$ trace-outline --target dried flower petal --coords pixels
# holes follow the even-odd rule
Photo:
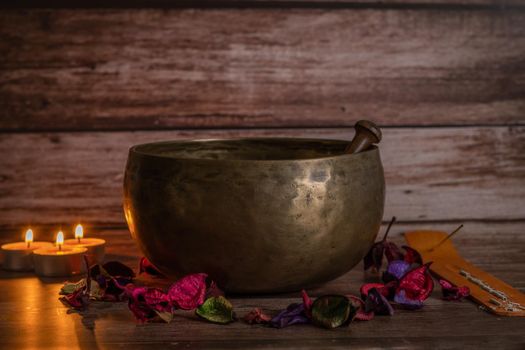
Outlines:
[[[381,294],[377,288],[373,288],[368,291],[368,294],[365,300],[365,307],[364,312],[368,313],[372,312],[377,315],[388,315],[393,316],[394,312],[393,308],[383,294]]]
[[[233,305],[226,299],[222,295],[217,297],[212,297],[208,298],[205,302],[196,309],[196,314],[201,317],[213,323],[226,324],[234,321]]]
[[[140,258],[139,269],[139,274],[145,273],[152,276],[163,277],[165,277],[165,275],[145,257]]]
[[[381,283],[366,283],[361,286],[360,289],[361,298],[365,301],[367,297],[370,290],[374,288],[381,290],[385,287],[385,285]]]
[[[381,241],[374,243],[364,259],[364,269],[365,271],[372,267],[377,271],[379,271],[382,265],[383,255],[386,255],[388,261],[397,260],[403,260],[403,255],[395,244],[387,241],[388,234],[392,225],[397,219],[393,217]]]
[[[132,313],[136,319],[138,321],[142,323],[143,323],[154,320],[157,315],[157,314],[154,310],[150,308],[144,303],[135,302],[130,299],[128,306],[129,309]]]
[[[300,303],[292,303],[284,310],[270,320],[270,324],[274,327],[279,328],[283,328],[295,324],[303,324],[311,322],[305,313],[304,304]]]
[[[457,287],[453,285],[448,281],[440,278],[439,283],[442,288],[443,299],[449,301],[460,301],[464,298],[470,295],[470,290],[468,286]]]
[[[85,288],[82,288],[75,291],[60,298],[60,302],[61,300],[65,305],[73,308],[79,310],[83,310],[88,305],[89,301],[89,297],[87,293],[86,292]]]
[[[398,288],[396,291],[396,295],[400,293],[400,291],[404,291],[405,293],[403,297],[408,300],[415,301],[420,301],[422,302],[428,298],[433,289],[434,284],[431,276],[429,270],[430,263],[429,263],[410,271],[400,280]]]
[[[108,274],[113,277],[126,277],[130,279],[134,278],[135,274],[131,268],[120,262],[116,261],[110,261],[102,265],[102,267],[105,271]]]
[[[148,288],[144,294],[144,300],[147,305],[159,313],[172,313],[172,307],[169,300],[168,295],[161,290],[156,288]]]
[[[215,281],[212,280],[208,277],[206,280],[206,285],[207,287],[205,299],[209,298],[210,297],[224,296],[225,295],[223,291],[219,288]]]
[[[84,278],[76,282],[65,282],[60,291],[59,294],[64,295],[72,294],[73,293],[80,289],[85,288],[86,284],[86,279]]]
[[[389,262],[387,269],[383,274],[382,280],[386,283],[392,281],[398,281],[410,270],[411,266],[409,263],[403,260],[394,260]]]
[[[167,323],[170,323],[173,319],[173,313],[168,311],[162,312],[155,310],[155,312],[159,318],[163,321]]]
[[[198,273],[183,277],[174,283],[168,290],[168,294],[170,301],[174,307],[186,310],[193,310],[204,303],[206,295],[206,283],[207,275],[203,273]]]
[[[380,241],[373,244],[371,248],[364,258],[364,270],[366,271],[372,267],[376,270],[381,269],[384,252],[384,242]]]
[[[317,325],[326,328],[336,328],[341,326],[352,320],[358,310],[352,305],[347,297],[340,295],[326,295],[320,297],[315,300],[312,306],[312,322]]]
[[[304,289],[301,292],[302,299],[305,312],[305,315],[310,318],[312,317],[311,310],[313,302]]]
[[[268,315],[264,313],[263,312],[260,308],[255,308],[252,310],[243,317],[243,319],[246,323],[251,324],[265,324],[269,323],[272,318]]]
[[[389,263],[390,262],[396,260],[403,260],[404,256],[400,249],[399,249],[395,243],[391,242],[385,241],[384,246],[384,252],[386,257]]]
[[[368,321],[374,318],[374,311],[366,312],[365,309],[365,305],[364,301],[360,298],[356,296],[352,295],[347,296],[355,308],[357,308],[357,312],[355,316],[355,319],[361,321]]]
[[[418,251],[408,246],[402,246],[402,247],[406,252],[404,256],[404,261],[408,262],[410,265],[414,264],[421,265],[423,264],[421,255]]]
[[[171,306],[167,300],[167,296],[163,296],[163,292],[155,288],[139,287],[129,284],[124,287],[125,292],[128,296],[128,307],[138,321],[143,323],[146,322],[153,322],[158,321],[171,322],[171,317],[166,314],[171,312]]]
[[[405,290],[400,290],[394,297],[394,301],[406,309],[413,310],[422,308],[424,305],[423,301],[419,301],[421,300],[407,298],[407,294],[406,294]]]
[[[100,300],[109,301],[123,301],[125,298],[125,294],[124,289],[120,286],[130,284],[131,280],[124,278],[111,278],[106,280],[105,285],[103,289],[103,294]],[[100,286],[100,281],[99,284]]]

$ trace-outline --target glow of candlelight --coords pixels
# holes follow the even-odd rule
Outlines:
[[[27,243],[27,247],[28,249],[33,241],[33,231],[30,229],[29,228],[26,232],[25,237],[25,242]]]
[[[62,231],[60,231],[57,233],[56,240],[56,244],[59,250],[62,250],[62,246],[64,242],[64,235]]]
[[[79,244],[82,237],[83,239],[83,229],[82,225],[78,224],[75,229],[75,238],[78,240]]]

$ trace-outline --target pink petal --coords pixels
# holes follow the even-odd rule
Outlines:
[[[172,308],[169,302],[168,295],[161,290],[156,288],[149,288],[144,295],[144,301],[149,307],[154,309],[160,312],[171,312]]]
[[[408,246],[402,246],[402,247],[406,252],[405,257],[404,255],[404,260],[410,264],[417,264],[421,265],[423,264],[422,259],[420,253],[416,250]]]
[[[246,323],[251,324],[260,324],[267,323],[271,320],[271,316],[268,315],[262,312],[263,311],[259,308],[254,308],[254,309],[244,316],[243,319]]]
[[[448,281],[440,278],[439,283],[442,288],[443,299],[449,301],[458,301],[470,295],[470,290],[467,286],[457,287],[453,285]]]
[[[374,312],[372,311],[368,312],[365,312],[365,305],[364,301],[356,296],[352,295],[347,295],[347,296],[353,303],[353,304],[358,306],[359,308],[356,314],[355,319],[357,320],[364,321],[368,321],[374,318]]]
[[[169,299],[173,306],[185,310],[192,310],[204,303],[206,295],[206,281],[207,275],[203,273],[198,273],[183,277],[172,285],[169,289],[168,294]]]
[[[360,293],[362,298],[365,299],[366,299],[370,290],[374,288],[381,290],[385,287],[385,285],[381,283],[364,283],[360,288]]]
[[[302,296],[305,313],[310,319],[311,317],[311,310],[313,302],[304,289],[301,292],[301,296]]]

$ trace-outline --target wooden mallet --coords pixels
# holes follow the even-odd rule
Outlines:
[[[366,120],[359,120],[355,125],[355,134],[353,139],[350,144],[346,147],[345,152],[348,153],[358,153],[367,149],[373,144],[379,143],[381,141],[382,135],[381,131],[378,126],[374,123],[370,121]]]

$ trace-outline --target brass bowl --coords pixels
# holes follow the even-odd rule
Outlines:
[[[147,258],[163,272],[172,277],[179,277],[189,273],[206,272],[222,287],[230,292],[251,293],[293,291],[328,281],[347,272],[362,259],[373,243],[380,227],[384,206],[384,176],[378,148],[374,147],[358,154],[344,154],[347,141],[285,138],[254,138],[249,139],[174,141],[138,145],[130,148],[124,183],[124,211],[132,235]]]

